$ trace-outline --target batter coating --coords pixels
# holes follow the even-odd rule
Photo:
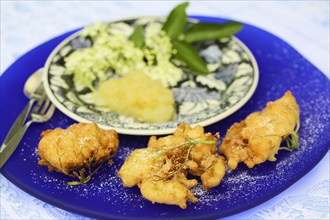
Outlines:
[[[100,166],[104,162],[108,160],[116,153],[119,143],[117,131],[111,130],[102,130],[94,123],[81,123],[77,124],[74,124],[66,129],[56,128],[53,130],[47,130],[41,133],[42,138],[39,143],[38,148],[38,154],[40,158],[38,164],[40,165],[47,166],[50,171],[54,170],[70,176],[79,178],[81,182],[72,182],[72,185],[87,182],[90,178],[90,177]]]
[[[206,190],[219,185],[225,173],[225,162],[223,158],[216,154],[216,145],[220,134],[204,133],[203,127],[199,126],[192,128],[188,125],[181,123],[173,135],[159,138],[152,136],[149,140],[147,148],[136,149],[128,157],[118,173],[125,187],[132,187],[136,185],[139,187],[142,195],[153,203],[162,203],[166,204],[177,205],[183,209],[187,207],[187,201],[193,202],[197,202],[198,200],[190,189],[198,184],[197,179],[187,179],[187,174],[190,173],[196,176],[200,176],[203,186]]]
[[[251,114],[244,120],[238,123],[233,124],[229,129],[220,147],[220,153],[224,154],[228,161],[228,167],[231,169],[236,169],[238,163],[243,162],[250,168],[267,160],[274,161],[276,160],[275,156],[281,148],[280,147],[283,140],[287,140],[287,145],[286,149],[292,150],[297,148],[298,144],[299,114],[300,115],[299,107],[290,91],[287,91],[283,97],[273,102],[269,102],[261,112],[255,112]]]

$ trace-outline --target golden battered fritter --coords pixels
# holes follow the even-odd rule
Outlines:
[[[283,97],[273,102],[269,102],[266,107],[260,112],[255,112],[251,114],[244,120],[238,123],[233,124],[229,129],[220,147],[220,153],[224,154],[228,161],[228,167],[231,169],[236,169],[238,163],[243,162],[250,168],[267,160],[274,161],[276,160],[275,156],[280,148],[281,142],[286,139],[288,145],[287,149],[291,150],[296,148],[298,144],[298,137],[297,132],[299,128],[299,123],[300,111],[295,99],[289,90],[287,91]]]
[[[38,148],[38,155],[40,156],[39,165],[47,166],[50,171],[54,170],[70,176],[79,178],[81,183],[86,182],[90,179],[90,177],[98,168],[102,163],[108,160],[116,153],[119,143],[117,131],[111,130],[102,130],[94,123],[80,123],[78,124],[74,124],[66,129],[56,128],[53,130],[47,130],[41,133],[42,138],[39,143]]]
[[[186,176],[188,172],[196,176],[200,176],[204,188],[209,189],[219,185],[225,173],[225,162],[223,158],[216,154],[216,145],[220,134],[204,133],[203,127],[199,126],[192,128],[188,125],[181,123],[173,135],[159,138],[152,136],[149,140],[147,148],[137,149],[131,153],[122,166],[118,173],[125,187],[132,187],[136,185],[140,188],[142,195],[147,199],[153,202],[175,205],[186,208],[186,201],[197,202],[198,200],[190,189],[199,183],[194,179],[188,180]]]

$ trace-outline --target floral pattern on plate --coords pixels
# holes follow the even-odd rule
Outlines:
[[[73,75],[66,72],[65,63],[65,58],[77,49],[92,47],[93,43],[91,39],[83,36],[78,32],[67,39],[57,46],[48,59],[45,68],[46,75],[45,86],[48,95],[57,108],[70,117],[81,122],[88,122],[92,121],[97,123],[102,127],[107,129],[110,128],[116,129],[119,133],[142,135],[167,134],[174,131],[178,123],[183,122],[191,124],[198,124],[205,126],[216,122],[228,116],[236,111],[246,103],[255,91],[258,81],[259,74],[257,64],[252,54],[249,50],[241,41],[234,37],[218,40],[213,40],[195,43],[194,46],[202,57],[204,58],[211,73],[207,75],[199,75],[193,74],[181,63],[174,60],[174,64],[182,69],[184,74],[175,86],[169,87],[173,91],[175,102],[176,116],[172,121],[164,123],[146,123],[138,121],[131,117],[112,112],[104,108],[94,105],[91,89],[86,88],[82,88],[75,84],[73,80]],[[132,19],[113,22],[108,23],[108,25],[118,24],[129,28],[124,28],[120,31],[132,31],[135,22],[142,23],[140,19]],[[155,18],[150,18],[148,22],[158,20]],[[146,22],[145,17],[142,22]]]

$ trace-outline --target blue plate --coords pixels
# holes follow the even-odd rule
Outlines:
[[[65,182],[73,180],[61,174],[47,171],[47,168],[38,166],[37,147],[40,137],[40,133],[44,130],[59,127],[66,127],[75,122],[57,110],[49,122],[42,124],[33,124],[27,132],[18,148],[1,170],[2,174],[14,184],[31,195],[53,205],[72,212],[99,219],[110,218],[124,219],[133,218],[147,219],[152,218],[182,218],[197,219],[220,218],[238,213],[260,204],[277,195],[297,181],[314,167],[329,150],[330,142],[330,82],[323,74],[288,44],[271,34],[250,25],[245,24],[243,29],[237,36],[251,51],[255,57],[259,66],[260,74],[259,84],[256,91],[250,100],[238,111],[226,119],[204,128],[213,133],[220,131],[222,138],[230,125],[243,119],[252,112],[261,110],[267,102],[277,99],[283,95],[287,90],[291,90],[301,108],[300,146],[298,150],[292,152],[280,151],[275,162],[267,162],[249,170],[243,165],[239,165],[235,171],[228,172],[219,186],[207,192],[203,191],[200,185],[194,188],[195,195],[199,198],[199,202],[194,204],[188,203],[188,208],[183,210],[178,207],[158,204],[152,204],[141,196],[138,188],[123,188],[120,179],[115,175],[130,152],[136,148],[146,146],[149,136],[138,136],[120,135],[121,144],[118,152],[114,158],[114,166],[103,166],[88,184],[72,187],[68,187]],[[20,58],[4,72],[1,78],[1,110],[0,114],[2,142],[11,125],[28,100],[24,96],[22,90],[25,81],[31,73],[44,65],[49,54],[61,41],[77,30],[55,38],[35,48]],[[224,19],[208,17],[191,17],[206,22],[223,22]]]

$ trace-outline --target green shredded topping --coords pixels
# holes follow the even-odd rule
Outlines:
[[[95,91],[95,82],[103,82],[110,74],[115,73],[121,75],[125,75],[133,71],[140,71],[146,74],[153,79],[161,81],[164,86],[174,86],[181,78],[183,74],[182,70],[174,65],[170,60],[174,52],[170,39],[161,29],[162,27],[160,23],[151,22],[146,25],[144,36],[144,44],[137,47],[131,39],[129,35],[133,33],[134,28],[124,23],[116,23],[109,26],[105,24],[101,23],[86,27],[82,32],[82,36],[89,37],[93,40],[93,47],[76,50],[65,59],[65,65],[67,73],[74,75],[74,81],[76,85],[83,87],[88,87],[90,90]]]

